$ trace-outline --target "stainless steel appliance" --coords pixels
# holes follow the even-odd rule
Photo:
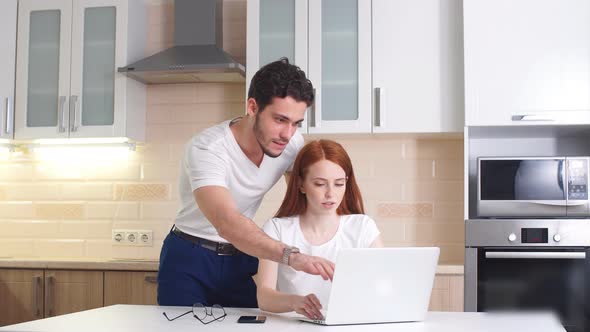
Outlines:
[[[508,218],[524,217],[529,218],[584,217],[590,217],[590,204],[588,192],[589,157],[482,157],[478,159],[477,184],[477,217]]]
[[[531,219],[527,220],[509,219],[477,219],[466,221],[465,275],[465,311],[503,311],[550,310],[556,312],[568,332],[586,331],[590,329],[590,219]]]
[[[174,0],[174,46],[165,50],[118,69],[120,73],[146,84],[220,82],[245,82],[245,67],[223,50],[223,0]]]

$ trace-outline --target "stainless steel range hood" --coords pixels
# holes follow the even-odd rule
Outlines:
[[[245,67],[236,61],[228,54],[222,50],[223,39],[222,26],[222,0],[175,0],[175,46],[126,66],[117,70],[129,77],[147,84],[170,83],[212,82],[245,82]]]

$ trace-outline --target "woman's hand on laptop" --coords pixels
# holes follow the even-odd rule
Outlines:
[[[293,253],[289,259],[289,265],[294,269],[298,271],[302,271],[314,275],[319,275],[325,280],[333,280],[334,268],[335,268],[334,263],[328,260],[321,257],[313,256],[306,255],[301,253]]]
[[[294,300],[292,304],[293,310],[299,314],[303,315],[310,319],[323,319],[323,314],[322,316],[321,311],[322,306],[318,298],[314,294],[310,294],[305,296],[295,296]]]

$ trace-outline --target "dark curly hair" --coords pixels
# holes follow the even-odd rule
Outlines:
[[[254,98],[259,108],[259,111],[263,111],[266,106],[271,103],[273,97],[285,98],[289,96],[299,102],[305,102],[308,107],[314,102],[314,92],[312,84],[303,71],[297,66],[289,63],[288,59],[284,57],[279,60],[265,65],[256,72],[251,81],[248,93],[248,98]]]

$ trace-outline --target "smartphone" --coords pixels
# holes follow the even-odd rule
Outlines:
[[[266,320],[266,316],[240,316],[237,322],[240,323],[264,323]]]

